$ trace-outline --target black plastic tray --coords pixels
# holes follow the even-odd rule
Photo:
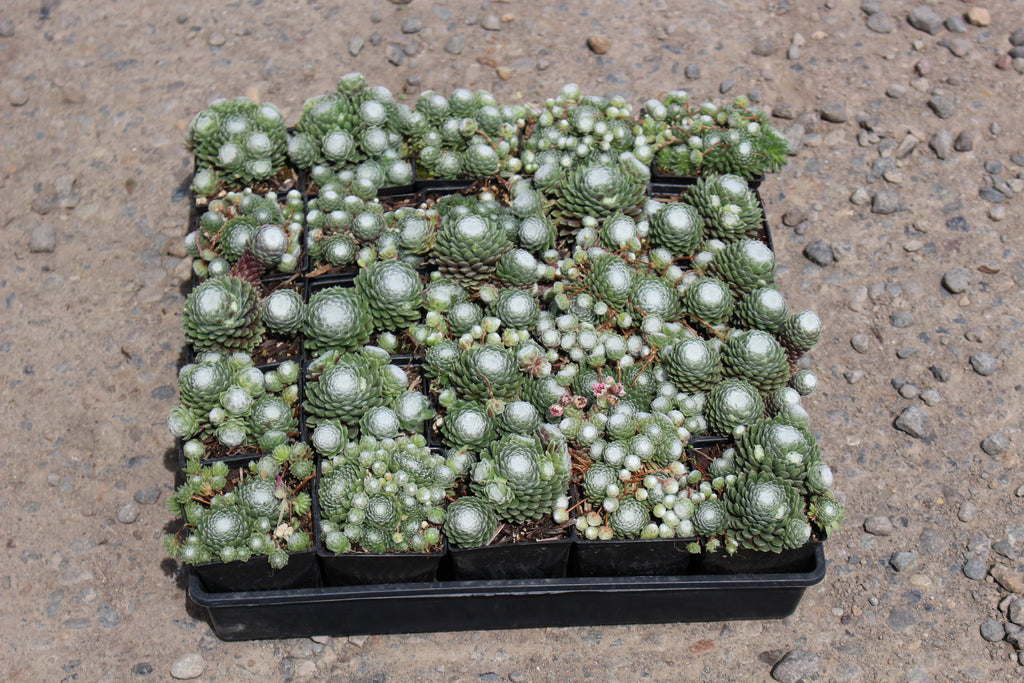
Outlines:
[[[194,572],[189,578],[189,598],[208,618],[216,634],[225,640],[402,633],[621,624],[696,622],[749,619],[783,618],[792,614],[807,588],[822,582],[827,568],[822,547],[818,544],[805,571],[783,574],[694,575],[659,577],[606,577],[487,581],[456,581],[421,584],[387,584],[258,592],[208,593]]]

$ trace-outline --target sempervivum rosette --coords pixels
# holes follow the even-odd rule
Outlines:
[[[546,444],[537,436],[506,434],[497,441],[491,443],[487,451],[481,453],[479,462],[474,466],[471,487],[475,494],[491,503],[500,517],[516,524],[539,518],[551,511],[559,498],[567,494],[570,466],[569,453],[563,440],[554,437]]]
[[[364,298],[354,288],[328,287],[312,294],[307,305],[303,329],[305,337],[306,349],[312,354],[319,354],[328,350],[353,351],[363,346],[369,339],[373,323]]]
[[[182,317],[182,326],[185,337],[195,350],[211,350],[227,352],[241,351],[249,353],[261,342],[264,330],[261,321],[258,291],[251,283],[232,275],[223,275],[207,279],[190,292],[185,302]]]
[[[512,246],[507,234],[488,218],[478,215],[466,215],[453,212],[444,218],[434,245],[433,258],[440,272],[470,289],[476,289],[494,273],[499,260]]]
[[[483,401],[493,398],[500,399],[511,399],[524,387],[526,376],[520,370],[514,352],[492,343],[471,348],[461,353],[458,363],[453,368],[450,376],[454,386],[462,396]]]
[[[355,288],[367,305],[373,320],[374,327],[380,330],[399,329],[419,320],[421,312],[423,285],[419,275],[411,265],[395,260],[375,261],[360,272],[355,279]]]
[[[723,502],[731,517],[729,536],[737,541],[740,547],[772,552],[799,547],[810,538],[810,526],[803,512],[802,498],[797,490],[787,482],[767,472],[739,474],[732,484],[726,486],[723,497]]]
[[[776,260],[772,251],[762,242],[755,240],[743,239],[728,244],[716,254],[709,267],[710,272],[729,284],[735,295],[740,297],[758,288],[773,285],[775,278]]]
[[[722,363],[724,375],[728,377],[738,377],[746,380],[760,391],[767,394],[783,387],[789,381],[790,371],[786,353],[776,339],[769,333],[759,330],[732,330],[722,347]]]
[[[311,363],[307,372],[306,399],[304,406],[315,422],[318,418],[337,419],[349,427],[357,426],[363,414],[371,408],[385,404],[387,400],[383,383],[386,362],[377,355],[365,352],[345,353],[330,350]]]
[[[285,164],[287,133],[283,116],[277,107],[269,103],[257,104],[248,98],[240,97],[230,100],[217,100],[206,110],[198,114],[191,123],[186,134],[186,141],[194,150],[199,164],[206,168],[212,182],[197,183],[196,190],[217,188],[215,179],[218,175],[247,184],[270,177]]]
[[[719,239],[726,242],[755,237],[761,228],[764,216],[756,196],[743,179],[733,175],[707,176],[700,179],[687,198],[698,210],[705,219],[705,231],[708,237]]]
[[[580,165],[569,169],[555,186],[555,208],[560,235],[566,237],[579,227],[583,217],[603,218],[619,212],[634,216],[640,215],[650,171],[631,155],[616,162],[598,162]],[[538,186],[542,184],[538,179]]]

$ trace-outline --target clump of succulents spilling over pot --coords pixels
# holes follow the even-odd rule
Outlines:
[[[187,461],[197,461],[219,454],[223,456],[247,452],[267,452],[299,436],[298,409],[300,366],[291,360],[265,371],[254,366],[251,358],[242,352],[229,355],[213,352],[203,352],[180,370],[178,380],[180,401],[172,410],[168,418],[168,426],[172,434],[184,441],[183,453]]]
[[[305,443],[280,444],[267,456],[250,462],[248,466],[232,470],[225,462],[219,462],[205,467],[190,459],[185,471],[186,480],[167,501],[173,512],[183,511],[186,523],[180,533],[165,538],[168,552],[189,565],[216,561],[246,561],[255,556],[267,556],[271,567],[279,569],[288,563],[289,553],[311,549],[313,543],[311,483],[315,470],[313,454]]]
[[[358,549],[373,553],[437,551],[441,546],[441,525],[445,519],[444,503],[456,484],[456,471],[449,466],[442,455],[431,451],[422,435],[383,439],[365,436],[357,441],[349,441],[340,453],[324,461],[318,489],[324,545],[328,551],[338,554]]]
[[[227,274],[248,249],[267,272],[294,273],[300,265],[304,212],[303,198],[297,189],[289,191],[281,203],[276,192],[259,195],[248,189],[241,192],[229,192],[222,198],[211,200],[200,217],[197,228],[186,235],[185,244],[188,254],[193,257],[193,272],[200,278]]]
[[[790,150],[787,139],[771,127],[769,116],[762,110],[751,107],[746,97],[738,97],[731,103],[721,105],[711,102],[691,103],[687,91],[674,91],[664,95],[661,100],[649,100],[644,106],[646,130],[654,136],[655,168],[662,173],[680,176],[728,173],[754,178],[783,167]]]
[[[316,493],[322,522],[310,544],[329,554],[402,552],[433,553],[445,545],[469,548],[576,529],[579,544],[609,539],[681,539],[694,551],[784,551],[834,532],[845,514],[802,401],[818,383],[801,358],[823,338],[821,320],[810,310],[793,310],[776,283],[777,266],[760,197],[748,179],[781,167],[790,151],[765,114],[741,98],[727,104],[690,104],[687,94],[674,91],[635,112],[626,100],[586,95],[571,83],[541,106],[505,105],[483,91],[423,92],[410,107],[356,73],[340,78],[336,91],[308,100],[287,149],[306,192],[285,195],[225,192],[211,200],[187,242],[199,280],[185,301],[182,330],[197,356],[179,375],[180,400],[167,424],[184,443],[188,480],[179,497],[193,531],[171,551],[191,562],[306,546],[307,523],[284,520],[309,503],[294,485],[263,484],[282,520],[256,534],[251,512],[229,512],[259,472],[229,482],[223,465],[200,468],[200,459],[244,447],[265,453],[291,475],[306,467],[283,457],[293,448],[308,448],[321,466]],[[257,369],[252,355],[269,335],[300,338],[305,358],[265,371]],[[271,291],[264,273],[297,273],[297,279]],[[688,181],[651,183],[651,172],[699,176]],[[454,192],[424,178],[473,178]],[[197,125],[197,132],[234,115],[218,109]],[[397,184],[424,191],[400,195],[379,192]],[[227,521],[201,521],[212,510]]]
[[[213,196],[223,181],[246,185],[270,179],[286,164],[287,132],[284,116],[275,105],[269,103],[257,104],[245,96],[230,100],[222,99],[215,102],[206,110],[197,114],[188,128],[186,140],[195,153],[197,161],[197,171],[191,188],[195,194],[205,197]]]

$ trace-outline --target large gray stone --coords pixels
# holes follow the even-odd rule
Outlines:
[[[926,434],[927,413],[921,408],[915,405],[911,405],[904,409],[894,421],[894,427],[899,430],[915,438],[922,439]]]
[[[819,656],[811,651],[796,649],[786,654],[772,669],[771,674],[772,678],[781,683],[797,683],[804,680],[811,680],[819,675]]]
[[[908,16],[908,23],[915,28],[921,31],[934,35],[938,33],[943,27],[943,20],[933,9],[925,5],[920,5],[910,12]]]

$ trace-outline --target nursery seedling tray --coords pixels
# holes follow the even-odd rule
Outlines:
[[[822,582],[826,569],[823,548],[819,543],[802,572],[767,574],[697,574],[677,576],[580,577],[553,579],[435,582],[418,584],[388,584],[250,592],[209,593],[195,572],[189,574],[189,598],[207,616],[216,634],[224,640],[403,633],[622,624],[638,624],[781,618],[792,614],[807,588]]]

